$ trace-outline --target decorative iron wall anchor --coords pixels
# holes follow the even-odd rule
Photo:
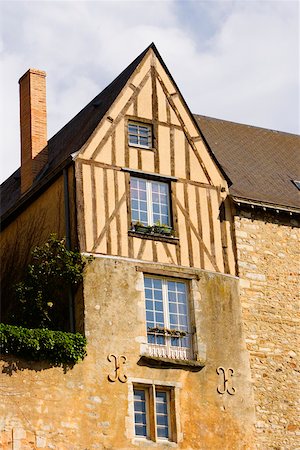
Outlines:
[[[234,370],[231,368],[226,369],[220,366],[216,370],[216,371],[218,375],[222,375],[222,385],[217,387],[217,392],[220,394],[225,394],[226,392],[230,395],[234,395],[236,393],[236,389],[232,386],[232,378],[234,375]]]
[[[113,354],[109,354],[107,358],[109,362],[113,362],[114,359],[114,364],[115,368],[114,369],[114,373],[108,375],[108,380],[112,382],[114,382],[118,380],[123,383],[127,382],[127,376],[124,372],[124,367],[123,367],[126,363],[127,359],[126,356],[122,355],[118,356]]]

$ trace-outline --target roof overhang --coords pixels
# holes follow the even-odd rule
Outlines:
[[[274,212],[278,213],[282,212],[287,213],[290,215],[296,214],[296,215],[300,214],[300,208],[293,207],[291,206],[279,205],[261,201],[238,197],[231,195],[231,197],[234,203],[239,206],[247,206],[253,209],[254,208],[259,208],[265,211],[270,210]]]

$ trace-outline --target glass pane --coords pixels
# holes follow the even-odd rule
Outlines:
[[[157,402],[156,405],[156,412],[158,413],[167,414],[167,405],[164,401],[163,403]]]
[[[138,144],[138,137],[134,135],[129,135],[129,143],[132,144]]]
[[[175,303],[169,303],[169,312],[172,313],[177,313],[177,304]]]
[[[146,400],[145,391],[143,390],[134,390],[134,401],[135,433],[138,436],[142,436],[146,437],[147,435],[146,420]]]
[[[178,320],[178,316],[174,314],[170,314],[170,322],[171,326],[175,327],[177,330],[176,326],[177,328]]]
[[[186,315],[187,309],[187,308],[185,304],[181,304],[181,302],[178,306],[178,310],[179,314],[183,314]]]
[[[170,225],[169,210],[169,188],[167,183],[151,181],[152,197],[152,206],[153,222],[163,224]]]
[[[135,432],[136,436],[142,436],[147,437],[146,426],[136,425],[135,426]]]
[[[181,331],[189,331],[188,322],[188,315],[186,287],[185,283],[172,281],[168,281],[168,292],[169,314],[169,320],[171,329],[175,329]],[[182,346],[182,338],[171,337],[171,346],[176,346],[174,347]],[[185,347],[190,341],[186,339],[184,342]]]
[[[176,347],[180,346],[180,340],[181,339],[177,338],[172,337],[171,340],[171,346],[176,346]]]
[[[168,424],[168,418],[166,414],[166,411],[165,413],[161,414],[163,415],[157,414],[157,425],[162,425],[167,426]]]
[[[157,432],[157,436],[163,438],[169,438],[168,416],[167,397],[167,393],[165,392],[160,391],[156,391],[156,420]]]
[[[141,137],[140,140],[140,145],[142,145],[147,146],[148,144],[148,138],[146,137]]]
[[[146,315],[147,325],[148,323],[149,322],[153,322],[154,320],[154,313],[150,311],[146,311]]]
[[[136,400],[138,401],[145,400],[145,391],[143,390],[134,390],[134,398],[135,402]]]
[[[155,316],[156,322],[162,324],[163,326],[164,322],[164,317],[163,313],[156,312]]]
[[[147,287],[151,287],[152,285],[152,280],[149,278],[148,277],[144,277],[144,286]]]
[[[134,408],[136,412],[144,412],[146,411],[146,407],[145,402],[141,401],[136,401],[135,404],[135,408]]]
[[[131,124],[128,125],[128,130],[130,133],[134,133],[137,134],[137,125]]]
[[[148,286],[145,290],[145,297],[148,299],[152,299],[152,291],[153,293],[152,289],[149,289]],[[151,288],[151,283],[149,287]],[[145,285],[146,287],[146,284]]]
[[[158,438],[168,438],[168,428],[162,427],[158,427],[157,430],[157,434]]]
[[[146,415],[142,412],[138,413],[135,413],[135,423],[138,424],[145,424],[146,426]],[[140,402],[138,402],[138,404],[141,403],[142,407],[144,407],[144,403]],[[136,409],[136,406],[135,407]]]
[[[148,128],[148,127],[143,126],[139,126],[139,132],[141,135],[145,135],[148,136],[149,129]]]
[[[148,334],[147,339],[148,343],[150,344],[154,344],[156,343],[155,336],[154,334]]]
[[[155,310],[158,311],[162,312],[163,310],[163,303],[161,302],[157,302],[159,301],[155,302]]]
[[[147,300],[146,301],[146,310],[153,310],[153,301]]]
[[[153,292],[154,298],[155,300],[159,300],[162,301],[162,290],[155,289]]]
[[[165,345],[165,337],[161,335],[157,335],[156,338],[156,344],[161,345]]]
[[[169,281],[168,284],[168,290],[170,291],[174,291],[172,292],[176,291],[176,286],[175,282],[171,281]]]
[[[162,289],[162,281],[158,279],[153,279],[153,285],[155,289]]]

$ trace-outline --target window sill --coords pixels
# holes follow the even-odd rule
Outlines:
[[[142,233],[135,231],[129,230],[128,233],[129,236],[136,237],[144,239],[155,240],[161,241],[174,244],[178,244],[179,242],[179,238],[172,236],[165,235],[159,234]]]
[[[141,145],[137,144],[134,144],[130,143],[128,144],[129,148],[137,148],[143,150],[155,151],[155,148]]]
[[[187,360],[180,360],[167,358],[142,355],[138,361],[138,365],[147,366],[149,367],[182,369],[191,371],[196,372],[202,370],[205,366],[205,361]]]
[[[157,448],[157,445],[162,445],[171,447],[175,448],[179,446],[178,445],[177,442],[172,441],[165,439],[157,439],[157,441],[154,441],[147,438],[139,437],[134,437],[132,441],[133,444],[143,448],[148,447],[152,447],[152,446]]]

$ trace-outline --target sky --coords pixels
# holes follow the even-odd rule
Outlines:
[[[0,1],[0,133],[1,137],[0,158],[0,183],[12,174],[20,165],[19,96],[18,79],[30,68],[36,68],[47,72],[48,139],[52,136],[74,116],[152,42],[156,45],[192,112],[204,115],[291,133],[299,133],[299,2],[292,0],[273,1],[265,0],[217,0],[195,1],[185,0],[53,1]]]

